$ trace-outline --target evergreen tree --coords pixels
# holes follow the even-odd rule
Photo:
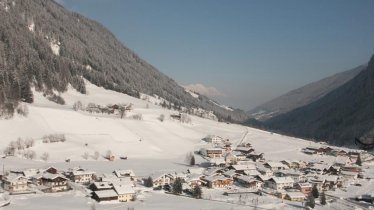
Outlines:
[[[197,199],[201,199],[202,197],[202,190],[200,186],[198,185],[197,185],[193,188],[192,195],[193,197]]]
[[[195,164],[195,157],[192,153],[190,160],[190,163],[188,163],[192,166],[196,165]]]
[[[308,207],[313,209],[315,206],[315,197],[314,199],[313,195],[309,195],[307,198],[307,199],[305,203],[305,207]]]
[[[183,189],[182,186],[182,179],[178,177],[174,182],[172,186],[172,190],[173,194],[181,194]]]
[[[323,191],[320,196],[320,204],[322,205],[326,205],[327,204],[326,200],[326,196],[324,191]]]
[[[146,187],[150,187],[148,188],[153,187],[153,181],[152,177],[149,177],[143,180],[144,182],[144,186]]]
[[[361,155],[359,154],[357,158],[356,163],[358,166],[362,166],[362,164]]]
[[[312,189],[312,194],[314,198],[318,198],[319,196],[319,192],[317,188],[317,185],[314,185]]]

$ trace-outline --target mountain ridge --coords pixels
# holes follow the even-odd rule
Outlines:
[[[308,105],[296,109],[290,112],[280,115],[269,120],[265,121],[265,125],[273,130],[305,138],[314,139],[321,141],[326,141],[332,144],[339,145],[353,145],[356,138],[364,137],[368,133],[373,130],[374,126],[374,56],[372,56],[367,67],[351,80],[320,99]]]
[[[355,77],[357,75],[367,66],[365,65],[361,65],[355,68],[342,72],[338,73],[314,82],[308,84],[296,89],[292,90],[287,93],[269,101],[249,111],[248,113],[250,117],[260,121],[265,121],[271,118],[281,114],[286,113],[297,108],[311,103],[321,98],[330,92],[344,84]]]
[[[142,93],[150,95],[155,94],[165,99],[177,107],[183,106],[188,107],[198,107],[212,111],[222,120],[230,117],[236,121],[244,120],[247,116],[245,112],[240,110],[229,111],[215,105],[207,100],[201,100],[194,98],[173,80],[145,61],[134,52],[123,44],[108,30],[101,24],[69,10],[52,0],[45,0],[25,1],[17,0],[10,2],[1,0],[0,13],[2,20],[0,24],[0,69],[0,107],[2,113],[6,112],[13,113],[18,101],[32,102],[33,98],[30,90],[31,86],[35,86],[37,90],[50,94],[54,92],[65,92],[69,83],[80,92],[85,93],[84,78],[96,85],[137,97]]]

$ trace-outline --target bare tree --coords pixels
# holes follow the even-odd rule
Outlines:
[[[133,119],[138,120],[143,120],[143,118],[142,114],[136,114],[132,116]]]
[[[165,120],[165,115],[163,114],[161,114],[158,119],[162,122]]]
[[[111,150],[107,150],[105,158],[106,157],[108,159],[110,159],[112,155],[112,151]]]
[[[49,157],[49,153],[45,152],[44,152],[41,157],[42,160],[47,161],[48,161]]]
[[[126,105],[120,104],[118,109],[121,120],[122,119],[125,117],[126,117]]]
[[[81,101],[76,101],[73,105],[73,109],[76,111],[81,110],[83,109],[83,105]]]
[[[99,156],[100,158],[100,153],[97,151],[96,150],[93,156],[93,159],[96,160],[98,160]]]
[[[90,153],[86,152],[81,156],[86,160],[87,160],[89,156],[89,154]]]

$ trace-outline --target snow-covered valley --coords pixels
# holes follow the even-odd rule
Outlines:
[[[31,148],[16,151],[15,157],[8,157],[0,159],[5,171],[14,171],[33,168],[45,168],[53,166],[61,170],[77,167],[81,167],[93,171],[97,174],[111,173],[118,169],[132,169],[140,179],[155,173],[177,173],[186,172],[190,166],[185,161],[187,153],[194,152],[209,145],[201,139],[209,135],[216,135],[229,140],[234,147],[244,143],[250,143],[257,153],[263,153],[265,161],[295,160],[309,162],[323,162],[332,164],[336,161],[337,157],[325,155],[309,155],[300,151],[306,147],[320,147],[321,144],[251,128],[240,125],[214,121],[190,115],[191,123],[183,123],[169,116],[179,112],[173,110],[165,109],[148,101],[131,97],[127,95],[103,89],[87,82],[87,95],[82,95],[71,88],[65,93],[61,94],[65,101],[66,105],[59,105],[46,99],[41,93],[34,92],[35,103],[28,105],[29,113],[27,117],[16,115],[13,119],[0,121],[0,148],[5,149],[11,141],[15,141],[19,138],[25,139],[32,138],[35,142]],[[296,209],[302,206],[301,202],[285,202],[272,196],[253,196],[248,198],[248,202],[241,203],[220,198],[213,202],[215,193],[208,190],[203,192],[210,195],[211,200],[198,200],[165,194],[159,191],[151,191],[140,188],[141,196],[137,201],[124,204],[115,203],[97,204],[95,208],[100,209],[119,209],[124,207],[133,207],[137,209],[248,209],[254,199],[261,199],[256,205],[265,209]],[[11,195],[11,204],[4,209],[64,209],[90,209],[94,201],[79,190],[74,190],[68,192],[51,194],[19,195]],[[112,104],[133,104],[133,108],[122,120],[118,115],[100,114],[93,114],[83,111],[73,111],[73,105],[77,100],[86,105],[92,103],[103,105]],[[345,193],[338,190],[334,193],[345,198],[367,193],[374,191],[373,179],[369,180],[356,181],[364,184],[363,190],[350,193]],[[52,143],[43,143],[43,136],[52,134],[64,134],[67,141]],[[24,158],[22,154],[26,150],[31,150],[35,153],[35,157],[31,159]],[[373,164],[365,164],[367,170],[365,175],[373,177]],[[208,161],[196,154],[196,164],[203,165]],[[108,161],[104,156],[110,150],[114,157],[114,161]],[[338,209],[343,205],[336,202],[329,207]],[[142,115],[142,120],[133,119],[132,115]],[[41,160],[45,153],[49,154],[48,159]],[[161,115],[165,116],[164,121],[159,120]],[[100,153],[99,157],[94,157],[96,153]],[[119,159],[126,156],[126,160]]]

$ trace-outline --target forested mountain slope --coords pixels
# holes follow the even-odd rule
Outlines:
[[[248,112],[251,118],[255,118],[257,120],[264,121],[281,114],[286,113],[292,110],[309,104],[321,98],[332,91],[341,86],[347,82],[352,79],[357,75],[364,69],[365,69],[366,65],[362,65],[353,69],[339,73],[315,82],[306,85],[300,88],[291,91],[268,102],[264,104],[259,106],[252,110]]]
[[[374,55],[370,61],[366,69],[362,71],[354,78],[345,84],[318,100],[312,103],[266,121],[265,124],[274,130],[302,137],[328,141],[330,143],[338,145],[350,145],[354,144],[354,139],[362,137],[374,128]],[[374,143],[374,142],[365,142],[368,143]]]
[[[33,96],[30,87],[34,86],[38,91],[42,91],[48,96],[55,97],[60,92],[65,92],[69,83],[80,92],[85,93],[84,78],[96,85],[137,97],[139,92],[151,95],[155,94],[172,103],[177,107],[181,106],[190,107],[200,107],[207,110],[212,110],[221,119],[231,118],[238,121],[245,119],[246,115],[242,110],[229,111],[218,106],[208,100],[200,100],[193,97],[174,81],[143,60],[135,53],[122,44],[116,37],[100,24],[73,12],[67,10],[52,0],[35,0],[31,1],[21,0],[0,0],[0,110],[3,114],[11,114],[19,101],[32,102]]]

